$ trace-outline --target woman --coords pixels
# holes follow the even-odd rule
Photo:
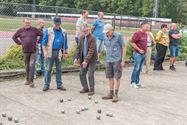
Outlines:
[[[157,54],[156,59],[154,65],[154,70],[158,70],[160,71],[164,70],[163,65],[162,66],[163,61],[164,61],[168,46],[169,42],[169,38],[167,32],[167,26],[166,24],[162,24],[161,26],[161,30],[157,33],[155,41],[156,41],[156,46]]]

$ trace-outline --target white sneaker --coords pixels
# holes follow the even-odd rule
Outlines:
[[[138,89],[140,87],[138,86],[134,83],[133,82],[130,86],[135,88]]]
[[[144,88],[145,86],[145,85],[139,83],[139,84],[136,85],[139,87]]]

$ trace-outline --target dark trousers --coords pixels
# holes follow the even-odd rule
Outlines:
[[[80,74],[80,79],[83,89],[88,90],[88,89],[93,90],[94,90],[95,82],[94,74],[96,66],[96,65],[95,61],[94,63],[89,63],[88,67],[87,68],[83,68],[82,65],[80,69],[80,73],[79,76]],[[88,82],[87,79],[87,73],[88,75]]]
[[[165,57],[167,50],[167,46],[165,46],[160,44],[156,44],[157,55],[155,61],[154,66],[154,70],[163,70],[163,68],[162,64],[165,58]]]
[[[26,67],[26,80],[30,82],[33,82],[34,77],[35,63],[36,53],[24,53],[24,60]]]

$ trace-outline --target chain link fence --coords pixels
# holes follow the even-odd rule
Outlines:
[[[46,27],[48,27],[52,26],[52,20],[51,22],[52,17],[56,16],[57,15],[61,17],[62,19],[62,27],[66,29],[68,31],[69,35],[69,39],[70,47],[73,47],[74,41],[75,28],[75,24],[77,20],[81,15],[82,10],[80,9],[69,8],[63,7],[53,6],[31,5],[27,4],[5,3],[1,3],[0,1],[0,47],[1,45],[0,52],[0,56],[1,56],[8,50],[10,46],[14,44],[12,37],[16,30],[23,26],[23,24],[22,20],[26,17],[31,18],[33,27],[34,25],[35,27],[37,23],[37,19],[43,18],[46,22]],[[121,30],[121,31],[125,30],[127,31],[131,29],[129,28],[137,28],[140,26],[141,22],[146,21],[144,20],[151,22],[152,26],[152,28],[159,28],[161,23],[171,23],[171,19],[145,18],[132,17],[119,15],[112,13],[105,13],[105,19],[104,19],[106,23],[111,23],[117,30]],[[91,25],[93,22],[96,17],[97,19],[97,11],[89,11],[88,23]],[[123,31],[124,35],[130,36],[131,32],[128,34],[124,34],[127,32]]]

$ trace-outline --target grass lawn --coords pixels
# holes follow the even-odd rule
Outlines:
[[[16,18],[11,18],[13,19],[7,18],[0,18],[0,31],[15,31],[24,25],[23,24],[21,17],[20,19]],[[116,27],[116,31],[118,31],[125,36],[130,37],[134,32],[138,30],[137,28],[124,28],[118,29],[120,28]],[[69,34],[75,34],[75,23],[62,22],[62,27],[67,30]],[[46,23],[45,27],[51,27],[52,25],[52,21],[46,21]],[[37,20],[32,20],[32,25],[35,26],[37,25]]]

